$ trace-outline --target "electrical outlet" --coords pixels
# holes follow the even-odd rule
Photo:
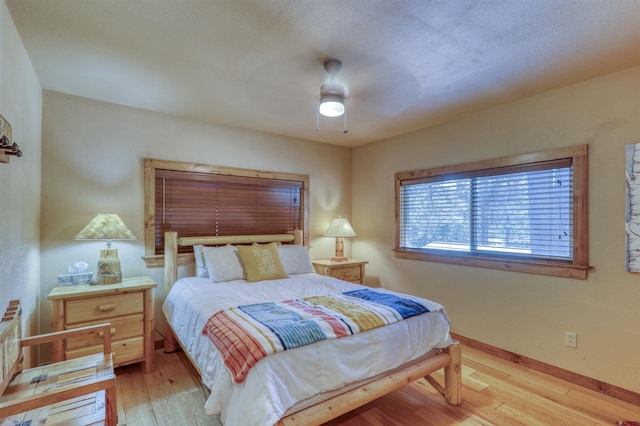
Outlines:
[[[569,347],[576,348],[577,348],[577,337],[576,333],[567,331],[565,333],[565,345]]]

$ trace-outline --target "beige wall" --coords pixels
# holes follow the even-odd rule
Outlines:
[[[150,275],[160,284],[155,293],[157,328],[163,330],[160,307],[164,293],[162,268],[147,268],[141,258],[144,253],[143,238],[143,179],[142,158],[146,157],[245,168],[305,174],[310,175],[310,232],[312,258],[329,257],[333,252],[333,240],[321,237],[333,216],[341,215],[349,217],[351,213],[351,149],[280,136],[195,122],[157,113],[79,98],[45,91],[43,100],[42,231],[41,241],[43,298],[47,295],[56,283],[57,275],[65,273],[69,264],[84,260],[95,274],[99,250],[105,246],[104,242],[73,241],[74,236],[100,211],[118,213],[137,237],[138,241],[115,241],[114,245],[118,250],[124,276]],[[42,306],[42,325],[49,328],[50,306],[45,302]]]
[[[24,154],[21,158],[12,157],[9,163],[0,163],[0,311],[4,312],[10,299],[21,299],[23,306],[23,322],[27,333],[33,334],[36,330],[38,319],[38,302],[40,295],[40,256],[39,245],[40,231],[41,119],[42,97],[41,87],[4,2],[0,3],[0,113],[12,126],[14,141],[18,143]]]
[[[370,260],[368,267],[369,283],[434,299],[445,305],[456,333],[640,393],[640,371],[638,360],[640,349],[640,275],[625,272],[625,144],[640,143],[640,69],[633,69],[481,112],[441,125],[355,149],[353,155],[353,224],[359,233],[353,244],[353,256]],[[586,281],[565,279],[400,259],[393,257],[394,231],[394,172],[447,165],[585,143],[589,144],[590,160],[590,263],[595,269]],[[564,331],[577,332],[578,349],[564,346]]]

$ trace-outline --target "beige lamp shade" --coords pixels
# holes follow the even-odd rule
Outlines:
[[[136,240],[135,236],[128,228],[117,214],[107,213],[100,213],[74,237],[75,240],[90,240],[94,239],[101,240],[107,240],[107,244],[110,249],[111,244],[111,240]]]
[[[340,217],[334,217],[329,227],[324,235],[328,237],[353,237],[357,236],[354,230],[349,222],[346,218]]]
[[[117,214],[105,213],[100,213],[74,237],[75,240],[107,240],[107,249],[102,249],[98,264],[97,276],[99,284],[115,284],[122,282],[122,277],[120,261],[118,257],[117,249],[111,247],[111,240],[136,240],[135,236],[127,227]]]
[[[356,234],[353,228],[347,219],[342,217],[335,217],[324,235],[328,237],[336,237],[336,243],[335,256],[330,259],[337,262],[346,261],[349,259],[344,256],[344,238],[355,237]]]

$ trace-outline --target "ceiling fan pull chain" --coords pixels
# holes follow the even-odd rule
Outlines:
[[[344,113],[344,127],[343,134],[347,134],[348,133],[347,126],[347,109],[345,106]]]

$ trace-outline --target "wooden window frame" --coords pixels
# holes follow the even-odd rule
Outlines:
[[[191,172],[206,173],[229,176],[259,178],[276,180],[293,181],[302,183],[302,187],[300,204],[303,217],[301,221],[303,228],[303,238],[305,242],[309,241],[309,176],[307,175],[230,167],[147,158],[144,158],[144,223],[144,230],[145,254],[143,258],[147,267],[164,267],[164,255],[155,253],[155,181],[157,169]],[[180,253],[178,257],[178,264],[194,263],[193,253]]]
[[[494,159],[420,170],[399,172],[395,174],[395,257],[404,259],[419,260],[451,264],[519,272],[586,280],[590,267],[588,261],[588,144],[580,145]],[[460,252],[436,253],[418,249],[401,248],[400,200],[400,187],[403,182],[419,181],[436,177],[455,177],[465,173],[496,168],[526,166],[561,159],[571,159],[573,171],[573,259],[571,263],[524,259],[502,255],[498,257],[485,256]]]

